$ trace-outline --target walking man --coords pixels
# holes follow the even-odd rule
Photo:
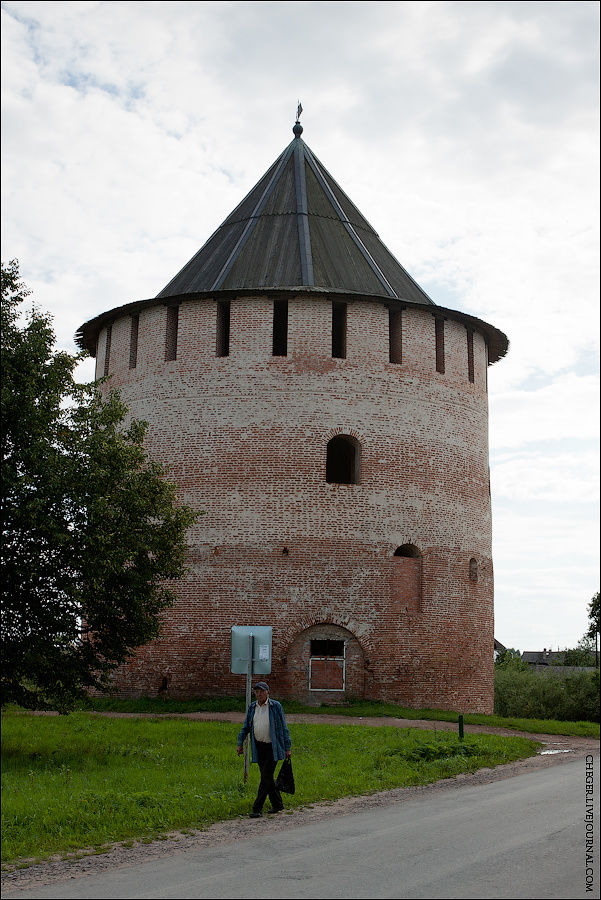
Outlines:
[[[257,795],[250,818],[262,818],[262,809],[268,795],[272,807],[267,812],[276,813],[283,809],[283,801],[274,781],[274,773],[277,761],[291,756],[291,741],[283,709],[280,703],[269,698],[269,685],[262,681],[255,684],[254,689],[256,700],[249,706],[244,723],[237,740],[237,755],[243,754],[243,743],[246,736],[250,733],[251,745],[251,761],[258,763],[261,777]]]

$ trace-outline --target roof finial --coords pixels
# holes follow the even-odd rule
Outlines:
[[[296,121],[293,128],[293,132],[296,138],[299,138],[303,131],[303,127],[300,124],[300,116],[303,110],[302,106],[299,99],[297,107]]]

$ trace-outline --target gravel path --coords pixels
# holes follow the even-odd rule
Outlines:
[[[191,848],[212,847],[237,841],[256,833],[280,832],[331,817],[405,801],[421,794],[459,789],[467,785],[483,784],[512,777],[518,774],[599,753],[599,741],[594,738],[524,733],[502,728],[477,725],[465,725],[465,734],[485,732],[510,736],[523,736],[540,742],[543,746],[535,756],[490,769],[484,768],[472,774],[465,774],[424,786],[400,788],[359,797],[350,797],[327,803],[318,803],[291,811],[283,816],[253,820],[241,818],[215,824],[202,831],[169,834],[165,839],[147,843],[136,842],[127,848],[118,843],[99,855],[90,852],[80,857],[64,858],[54,857],[42,863],[33,863],[24,868],[8,867],[2,873],[1,886],[2,894],[84,876],[92,873],[184,852]],[[457,730],[457,724],[439,721],[304,714],[291,714],[286,717],[289,723],[303,723],[381,726],[435,730]],[[172,714],[172,717],[208,721],[242,722],[242,713],[198,713]],[[128,717],[140,714],[110,713],[114,717]],[[156,714],[144,714],[152,718]]]

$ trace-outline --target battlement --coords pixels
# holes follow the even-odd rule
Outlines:
[[[225,301],[211,299],[186,300],[174,305],[154,304],[129,315],[118,315],[98,332],[96,352],[96,377],[114,376],[116,382],[123,383],[143,372],[164,371],[172,362],[174,371],[192,370],[211,358],[230,359],[240,364],[272,360],[297,361],[302,358],[313,361],[344,360],[351,366],[365,366],[369,371],[389,367],[391,374],[412,373],[426,378],[432,374],[444,376],[449,383],[473,385],[485,391],[489,352],[486,336],[471,324],[446,315],[437,307],[426,310],[359,299],[347,301],[333,300],[327,296],[308,297],[299,295],[283,300],[259,295],[254,297],[239,297]]]

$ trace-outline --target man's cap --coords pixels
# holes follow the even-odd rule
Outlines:
[[[269,686],[266,682],[260,681],[261,682],[257,682],[254,686],[254,690],[260,689],[261,690],[269,691]]]

